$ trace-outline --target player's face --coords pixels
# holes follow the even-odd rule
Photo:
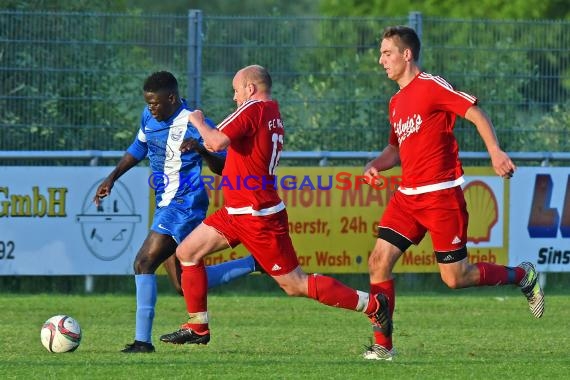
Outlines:
[[[171,117],[177,108],[175,95],[166,91],[161,91],[157,92],[144,92],[144,98],[147,104],[149,110],[153,117],[158,121],[164,121]]]
[[[234,93],[233,99],[236,103],[238,107],[240,106],[250,98],[251,94],[249,90],[251,84],[245,83],[245,79],[241,73],[237,73],[232,82]]]
[[[393,38],[386,38],[381,41],[379,64],[384,68],[389,79],[396,81],[402,77],[407,67],[404,53],[400,51]]]

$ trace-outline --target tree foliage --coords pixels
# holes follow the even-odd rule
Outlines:
[[[156,64],[146,50],[134,44],[118,49],[117,44],[126,34],[122,17],[98,14],[75,14],[58,12],[50,14],[38,13],[2,15],[0,21],[3,39],[0,64],[11,69],[3,72],[0,84],[1,93],[11,95],[0,99],[1,120],[5,128],[1,132],[9,137],[1,139],[0,149],[20,149],[21,142],[26,142],[26,149],[113,149],[117,142],[130,142],[137,125],[141,106],[133,107],[131,101],[134,97],[140,103],[142,80]],[[144,33],[144,19],[135,19],[128,33]],[[125,125],[129,128],[126,134]]]
[[[256,15],[269,16],[300,15],[315,14],[318,7],[318,2],[307,0],[286,1],[278,0],[242,0],[238,1],[216,0],[194,0],[190,2],[186,0],[171,0],[167,2],[159,2],[153,0],[25,0],[2,0],[1,9],[42,11],[91,12],[129,12],[161,14],[177,14],[182,16],[186,15],[189,9],[198,9],[209,15],[218,15],[249,16]]]
[[[157,70],[170,70],[178,77],[184,94],[188,77],[188,14],[152,15],[149,10],[132,9],[129,0],[112,3],[130,10],[124,13],[58,12],[0,12],[0,65],[3,69],[0,84],[0,121],[0,149],[90,149],[119,150],[124,148],[134,136],[142,106],[141,85],[146,75]],[[385,25],[407,22],[407,17],[338,17],[322,18],[262,16],[256,17],[204,16],[202,71],[202,107],[215,122],[232,111],[231,78],[237,69],[255,63],[268,67],[274,79],[274,95],[280,102],[288,132],[287,150],[376,151],[387,142],[387,101],[396,89],[378,65],[379,34]],[[422,66],[431,73],[443,76],[459,89],[477,95],[495,123],[504,148],[508,150],[548,149],[549,140],[540,145],[538,136],[528,139],[535,124],[546,125],[552,136],[562,133],[562,127],[544,116],[553,106],[567,102],[570,82],[570,59],[567,53],[568,23],[538,22],[502,22],[490,20],[442,19],[423,15]],[[485,148],[472,125],[460,122],[457,129],[463,149],[481,151]],[[75,10],[81,5],[90,10],[105,6],[105,1],[77,2],[64,9]],[[58,2],[10,1],[24,8]],[[368,2],[354,2],[356,12],[368,12]],[[568,108],[559,106],[555,120],[565,121],[563,114]],[[211,1],[211,10],[218,2]],[[261,1],[260,6],[273,2]],[[254,3],[246,1],[245,8]]]
[[[436,0],[402,0],[398,1],[388,0],[320,0],[320,8],[321,14],[329,16],[346,16],[389,17],[404,16],[413,11],[417,11],[429,17],[503,19],[570,19],[570,2],[563,0],[544,0],[539,2],[523,0],[480,0],[476,1]]]
[[[76,0],[72,1],[62,0],[3,0],[1,5],[2,9],[10,10],[43,11],[66,12],[122,12],[127,11],[127,0]]]
[[[190,2],[186,0],[172,0],[164,3],[153,0],[126,0],[128,8],[135,9],[140,9],[146,12],[152,12],[184,14],[190,9],[200,9],[207,15],[259,16],[274,16],[314,14],[317,9],[318,3],[311,0],[297,0],[293,1],[273,0],[243,0],[237,1],[217,0],[194,0]]]

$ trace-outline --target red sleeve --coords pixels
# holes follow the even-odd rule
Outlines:
[[[217,128],[223,133],[232,141],[239,139],[246,136],[252,136],[255,132],[255,128],[257,128],[260,110],[259,105],[255,102],[246,102],[219,124]]]
[[[435,105],[436,109],[453,113],[463,117],[469,108],[477,103],[478,99],[474,96],[464,92],[456,90],[442,78],[434,77],[438,79],[433,82],[440,84],[433,86],[433,92],[431,97],[436,103]]]

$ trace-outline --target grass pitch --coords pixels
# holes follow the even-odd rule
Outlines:
[[[523,296],[515,289],[503,288],[472,291],[450,291],[440,294],[419,295],[407,294],[398,297],[395,315],[395,344],[398,354],[393,362],[364,361],[360,355],[372,335],[367,319],[360,313],[326,307],[308,299],[295,299],[282,295],[270,296],[214,295],[209,298],[212,340],[208,346],[175,346],[158,342],[159,335],[175,330],[185,319],[185,308],[182,297],[159,294],[153,336],[157,352],[152,354],[122,354],[119,350],[134,339],[134,296],[118,295],[65,296],[59,295],[0,295],[0,379],[11,379],[297,379],[480,379],[567,378],[570,370],[570,324],[569,296],[547,294],[545,316],[538,321],[532,317]],[[51,354],[40,343],[40,329],[44,321],[55,314],[67,314],[77,319],[84,331],[81,346],[73,353]]]

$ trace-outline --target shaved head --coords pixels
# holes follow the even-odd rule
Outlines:
[[[271,92],[272,82],[271,76],[265,68],[259,65],[250,65],[238,71],[237,75],[238,75],[241,82],[245,85],[248,83],[253,83],[258,87],[261,92],[269,93]]]

